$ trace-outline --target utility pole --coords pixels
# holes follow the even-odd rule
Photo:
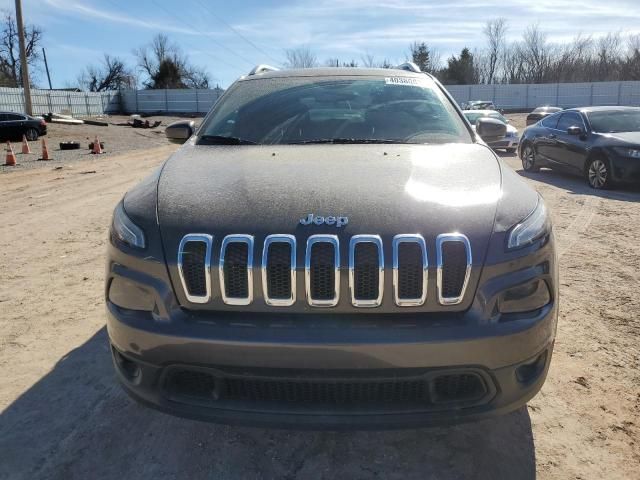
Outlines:
[[[26,54],[25,37],[23,21],[21,0],[15,0],[16,17],[19,40],[20,54],[23,90],[25,101],[25,113],[29,115],[33,115],[30,87]]]
[[[51,89],[52,91],[52,86],[49,69],[47,60],[46,53],[44,48],[42,48],[43,58],[45,66],[47,77],[50,91]]]

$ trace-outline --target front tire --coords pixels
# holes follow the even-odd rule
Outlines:
[[[521,160],[523,168],[526,172],[538,172],[540,168],[536,163],[536,156],[535,151],[532,145],[528,144],[524,147]]]
[[[30,128],[26,130],[25,135],[26,139],[29,141],[34,141],[38,139],[39,135],[38,131],[34,128]]]
[[[607,161],[601,158],[595,158],[589,161],[586,171],[587,182],[592,188],[600,190],[609,188],[611,185],[611,172]]]

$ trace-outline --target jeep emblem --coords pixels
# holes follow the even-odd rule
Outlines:
[[[316,216],[313,214],[308,214],[307,217],[300,218],[300,224],[307,226],[313,224],[320,226],[324,224],[327,225],[334,225],[339,228],[348,224],[348,217],[340,216],[337,217],[333,216],[329,216],[325,217],[321,216]]]

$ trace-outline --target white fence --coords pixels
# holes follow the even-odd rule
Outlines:
[[[175,89],[153,90],[129,90],[121,92],[123,111],[131,113],[133,112],[146,113],[152,112],[173,113],[207,113],[224,91],[221,89],[218,88],[214,89]]]
[[[75,116],[98,115],[104,113],[207,113],[224,91],[217,88],[209,89],[126,90],[119,92],[71,92],[55,90],[32,90],[32,100],[34,115],[68,110]],[[541,84],[495,85],[450,85],[446,87],[459,104],[472,100],[491,100],[500,108],[508,110],[529,110],[541,105],[556,105],[564,108],[582,106],[605,105],[625,105],[640,106],[640,81],[617,82]],[[7,111],[24,112],[24,96],[21,88],[0,88],[0,110]]]
[[[547,84],[477,85],[447,85],[446,87],[458,103],[474,100],[492,100],[497,107],[507,110],[532,109],[542,105],[551,105],[567,108],[583,106],[612,105],[619,105],[640,106],[640,81],[624,81],[620,82],[572,83]]]
[[[33,113],[37,115],[53,112],[58,113],[65,110],[76,116],[82,116],[99,115],[105,113],[115,113],[121,110],[117,91],[103,92],[73,92],[58,90],[49,90],[31,89]],[[21,113],[25,113],[23,88],[16,88],[0,87],[0,110]]]

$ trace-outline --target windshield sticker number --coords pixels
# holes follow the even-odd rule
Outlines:
[[[421,82],[417,78],[407,77],[385,77],[385,84],[389,85],[408,86],[421,86]]]

